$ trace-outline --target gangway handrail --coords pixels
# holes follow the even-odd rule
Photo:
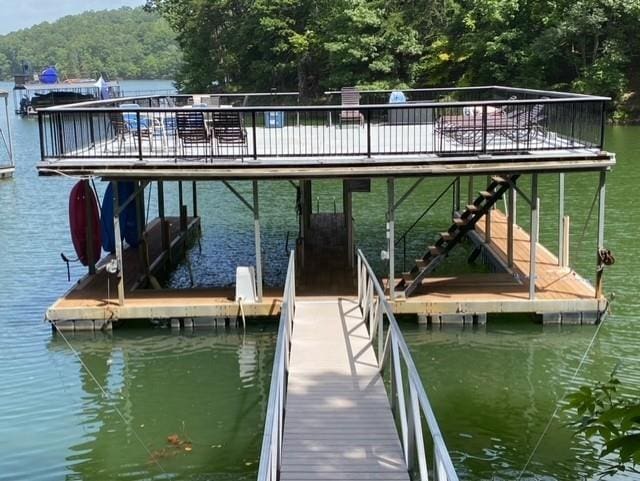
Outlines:
[[[293,321],[295,310],[295,251],[292,250],[289,257],[288,267],[283,295],[277,341],[273,364],[269,395],[263,437],[257,481],[277,481],[282,457],[282,448],[284,421],[284,411],[287,392],[287,381]]]
[[[362,311],[364,322],[368,326],[372,346],[377,337],[378,350],[377,357],[381,373],[388,365],[391,376],[392,405],[397,407],[396,411],[399,417],[401,441],[405,460],[410,470],[417,460],[420,481],[427,481],[431,470],[433,480],[442,481],[459,481],[457,475],[420,377],[412,358],[411,354],[382,288],[377,278],[360,249],[358,249],[358,303]],[[423,435],[422,415],[426,421],[427,431],[431,438],[434,450],[430,470],[428,464]],[[405,364],[408,383],[403,382],[401,361]],[[384,329],[385,325],[384,320],[385,315],[388,321],[388,328],[385,336]]]

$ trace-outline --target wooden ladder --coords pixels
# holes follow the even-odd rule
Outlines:
[[[448,254],[464,237],[470,231],[474,229],[476,223],[481,219],[515,182],[520,174],[512,174],[501,176],[493,176],[486,190],[480,192],[472,204],[467,205],[460,215],[454,219],[452,224],[447,231],[441,232],[439,238],[434,245],[429,246],[424,256],[416,260],[415,264],[411,270],[403,273],[402,278],[395,286],[396,291],[403,291],[405,297],[410,296],[421,284],[423,279],[445,260]]]

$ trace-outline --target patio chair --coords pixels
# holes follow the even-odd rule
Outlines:
[[[187,109],[184,111],[176,112],[176,124],[177,136],[182,148],[183,154],[186,146],[201,145],[207,146],[211,144],[211,135],[205,121],[203,112]]]
[[[140,138],[148,140],[150,150],[153,151],[153,139],[154,131],[153,126],[154,124],[152,119],[142,114],[139,115],[135,112],[130,111],[122,113],[122,117],[125,123],[129,133],[133,137],[140,136]],[[135,103],[120,104],[118,108],[125,110],[136,110],[141,107]],[[139,118],[140,125],[138,129],[138,120]]]
[[[220,156],[220,147],[238,147],[242,155],[248,155],[247,132],[243,124],[241,113],[222,109],[213,112],[212,128],[213,132],[213,138],[216,148],[216,154]]]
[[[341,90],[341,105],[351,107],[360,105],[360,95],[357,87],[343,87]],[[346,109],[340,111],[340,125],[348,123],[357,123],[362,127],[364,124],[364,115],[357,109]]]
[[[526,105],[517,106],[511,111],[506,113],[503,120],[507,127],[501,131],[503,135],[512,141],[517,143],[528,142],[535,137],[540,135],[544,138],[546,135],[546,130],[542,122],[544,118],[543,112],[544,104],[524,104]]]
[[[109,122],[114,135],[113,140],[114,142],[118,142],[118,154],[120,154],[124,145],[125,145],[127,138],[130,134],[129,126],[125,120],[122,113],[112,112],[109,115]],[[107,147],[105,144],[105,154],[107,151]]]

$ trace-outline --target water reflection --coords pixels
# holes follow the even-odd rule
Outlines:
[[[68,414],[83,431],[81,441],[72,445],[66,460],[69,480],[108,479],[117,477],[127,479],[253,479],[256,473],[266,406],[275,332],[272,326],[263,326],[247,331],[223,329],[182,334],[144,330],[138,333],[123,331],[113,334],[77,334],[67,337],[85,367],[79,366],[81,408]],[[47,346],[52,352],[74,357],[73,351],[60,335],[55,335]]]

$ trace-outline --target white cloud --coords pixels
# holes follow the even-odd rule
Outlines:
[[[113,0],[109,1],[89,0],[0,0],[0,8],[2,12],[0,19],[0,35],[26,28],[45,21],[51,22],[63,16],[77,14],[89,10],[97,10],[114,9],[123,6],[139,6],[145,4],[144,0]]]

